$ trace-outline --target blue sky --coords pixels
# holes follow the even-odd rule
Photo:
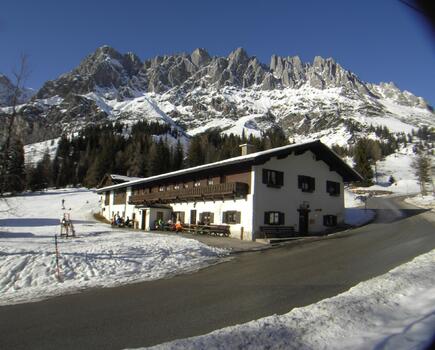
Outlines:
[[[428,100],[430,104],[435,105],[435,46],[428,27],[419,14],[410,9],[397,0],[336,0],[228,1],[188,0],[132,1],[101,1],[7,0],[1,4],[0,19],[0,45],[1,49],[0,72],[9,76],[21,53],[28,54],[31,72],[27,85],[38,89],[44,81],[54,78],[78,65],[81,60],[101,45],[107,44],[122,52],[133,51],[143,59],[157,55],[191,51],[198,47],[204,47],[212,55],[226,55],[237,47],[244,47],[250,55],[256,56],[264,63],[269,64],[271,54],[287,55],[299,55],[303,61],[312,61],[315,56],[332,57],[344,67],[356,73],[362,80],[370,82],[393,81],[400,87]]]

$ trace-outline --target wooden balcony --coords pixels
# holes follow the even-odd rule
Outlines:
[[[192,201],[213,200],[217,200],[232,199],[246,197],[249,191],[249,186],[245,183],[235,182],[233,183],[226,183],[203,186],[158,192],[148,193],[130,196],[129,200],[129,204],[136,205],[142,204],[147,205],[157,203],[171,203]]]

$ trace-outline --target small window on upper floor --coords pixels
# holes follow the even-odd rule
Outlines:
[[[175,184],[177,185],[174,185],[174,190],[179,190],[180,189],[180,185],[179,184]]]
[[[209,177],[207,180],[207,184],[209,185],[213,185],[214,183],[213,178]]]
[[[198,180],[194,182],[194,187],[198,187],[201,186],[201,182]]]
[[[160,186],[158,191],[161,192],[165,191],[165,187],[164,186]]]
[[[263,169],[263,175],[262,182],[268,186],[269,187],[274,187],[278,188],[283,186],[283,183],[284,173],[280,171],[271,170],[269,169]]]
[[[183,188],[189,188],[189,184],[188,183],[184,183],[183,186]]]
[[[314,192],[315,188],[315,178],[307,176],[301,175],[299,175],[298,178],[298,189],[299,187],[302,191],[303,192]]]
[[[331,181],[326,181],[326,189],[327,193],[328,193],[332,196],[339,196],[340,194],[340,183]]]

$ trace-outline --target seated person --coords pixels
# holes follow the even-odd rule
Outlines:
[[[125,226],[130,227],[131,226],[131,222],[128,216],[127,217],[127,218],[125,222]]]

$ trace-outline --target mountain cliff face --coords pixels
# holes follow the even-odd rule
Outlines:
[[[434,125],[435,117],[432,109],[423,99],[408,92],[399,90],[393,83],[370,84],[363,82],[353,73],[343,68],[331,58],[316,57],[312,63],[304,63],[297,57],[283,57],[272,55],[269,67],[248,54],[244,49],[238,48],[226,57],[212,57],[203,49],[196,49],[192,53],[157,57],[142,62],[134,53],[122,54],[107,46],[103,46],[84,59],[78,67],[55,80],[46,82],[31,100],[20,107],[20,125],[27,142],[34,142],[58,136],[63,132],[73,132],[86,125],[118,120],[125,123],[133,123],[144,118],[164,122],[193,134],[217,126],[226,132],[259,134],[270,127],[280,127],[291,137],[297,140],[314,137],[329,137],[330,144],[338,134],[342,143],[350,142],[369,125],[386,125],[398,132],[407,132],[421,124]],[[0,103],[7,104],[6,90],[0,76]],[[1,108],[0,114],[7,115],[9,109]]]

